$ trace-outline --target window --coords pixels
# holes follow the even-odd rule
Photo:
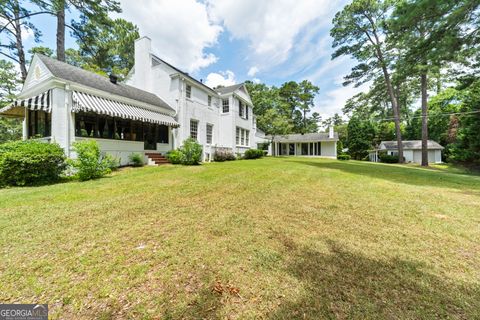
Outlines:
[[[119,118],[114,118],[109,116],[101,115],[89,112],[80,112],[75,114],[75,135],[81,137],[88,137],[108,139],[135,141],[145,141],[147,136],[150,143],[169,143],[169,135],[168,126],[163,125],[159,125]]]
[[[191,98],[192,88],[190,85],[186,85],[186,98]]]
[[[249,130],[245,130],[245,145],[248,146],[249,146]]]
[[[248,105],[245,105],[245,119],[247,119],[248,121],[249,115],[249,109]]]
[[[212,140],[213,132],[213,125],[209,124],[207,124],[206,127],[206,142],[207,144],[211,144],[213,139]]]
[[[241,145],[245,145],[245,130],[243,129],[241,129]]]
[[[51,135],[51,114],[43,111],[36,111],[28,110],[28,137],[47,137]]]
[[[159,143],[168,144],[169,142],[168,126],[163,125],[159,125],[161,126],[158,126],[158,138],[157,142]]]
[[[222,112],[224,113],[228,113],[229,111],[229,99],[222,99]]]
[[[211,106],[212,102],[212,98],[209,94],[208,99],[208,106]]]
[[[244,106],[242,102],[243,101],[238,100],[239,102],[239,116],[243,118],[244,117],[244,113],[243,110]]]
[[[190,137],[196,140],[197,140],[198,136],[198,121],[196,120],[191,119],[190,122]]]
[[[240,143],[240,130],[242,130],[238,127],[236,127],[236,145],[239,145]]]

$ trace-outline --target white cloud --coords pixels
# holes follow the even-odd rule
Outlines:
[[[317,112],[325,119],[332,116],[336,113],[342,114],[342,109],[345,105],[346,101],[350,98],[359,93],[368,91],[369,83],[364,84],[357,88],[351,86],[343,87],[341,84],[342,80],[340,77],[336,82],[336,88],[327,92],[316,98],[314,110],[311,111]]]
[[[189,72],[195,72],[216,62],[218,58],[213,53],[207,53],[204,49],[214,46],[217,42],[219,35],[222,31],[222,27],[209,21],[206,5],[192,0],[173,1],[163,0],[145,0],[141,2],[128,0],[122,0],[121,5],[123,12],[120,16],[138,25],[142,36],[149,36],[152,40],[153,49],[160,57]]]
[[[219,73],[211,73],[207,76],[205,84],[210,87],[212,88],[216,87],[220,85],[224,86],[228,86],[236,84],[235,74],[232,71],[228,70],[224,72],[220,71]]]
[[[310,27],[329,24],[334,11],[338,9],[338,4],[344,0],[331,1],[327,0],[272,0],[268,1],[248,0],[207,0],[209,11],[213,20],[224,25],[230,32],[234,38],[246,40],[250,43],[251,52],[248,58],[254,61],[256,65],[261,65],[263,69],[278,65],[286,61],[296,46],[297,37],[304,34],[302,41],[309,43],[315,39],[316,33],[307,31]]]
[[[257,84],[261,83],[261,80],[257,78],[253,78],[252,81],[252,82]]]
[[[254,77],[259,71],[258,67],[254,66],[250,68],[247,74],[250,77]]]

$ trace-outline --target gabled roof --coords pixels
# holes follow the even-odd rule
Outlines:
[[[166,109],[170,111],[175,111],[171,106],[155,94],[127,85],[120,83],[114,84],[107,78],[97,74],[48,57],[37,53],[36,55],[55,77],[64,80],[73,82],[78,84],[96,89],[141,102]]]
[[[194,78],[187,73],[181,70],[169,63],[155,55],[151,53],[152,59],[154,62],[158,63],[160,62],[168,66],[174,70],[178,73],[199,85],[200,86],[214,93],[218,93],[217,92],[202,82]]]
[[[244,86],[244,83],[239,83],[241,84],[237,84],[225,87],[219,87],[215,88],[215,92],[216,91],[220,94],[226,94],[234,92],[243,86]]]
[[[334,134],[334,138],[330,138],[328,133],[316,133],[294,134],[290,134],[282,136],[276,136],[274,141],[276,142],[280,142],[284,143],[289,142],[295,143],[296,142],[305,142],[328,141],[338,141],[338,134],[336,131]],[[267,138],[271,139],[271,136],[267,137]]]
[[[402,141],[403,149],[406,150],[421,150],[422,148],[422,141],[420,140],[404,140],[406,141]],[[382,141],[380,144],[379,149],[393,150],[397,150],[398,146],[397,141]],[[439,149],[445,149],[441,145],[436,142],[432,140],[428,140],[427,148],[432,150]]]

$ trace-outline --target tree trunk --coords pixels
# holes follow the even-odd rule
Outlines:
[[[16,46],[18,57],[21,74],[22,82],[24,82],[26,78],[27,74],[25,56],[23,45],[21,29],[20,12],[18,1],[15,1],[13,9],[14,13],[14,19],[15,19],[14,23],[16,42]]]
[[[428,112],[427,97],[427,74],[422,72],[421,77],[421,98],[422,120],[422,157],[421,166],[428,166],[428,120],[427,116]]]
[[[402,139],[400,121],[400,110],[397,98],[394,91],[391,81],[390,77],[380,45],[381,42],[375,29],[373,33],[375,38],[376,43],[371,40],[373,45],[375,46],[376,54],[381,66],[387,88],[388,94],[390,98],[394,115],[394,119],[396,132],[397,143],[398,151],[399,163],[404,163]],[[369,20],[374,27],[373,20],[369,18]],[[370,38],[368,34],[366,35]]]
[[[65,62],[65,0],[59,0],[58,2],[57,17],[57,32],[56,36],[57,52],[57,60]]]
[[[394,117],[398,150],[399,163],[404,163],[402,139],[400,121],[400,112],[398,102],[394,92],[389,73],[386,67],[382,65],[382,71],[383,71],[388,93],[391,100]]]

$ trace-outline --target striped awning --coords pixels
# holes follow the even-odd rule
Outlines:
[[[112,100],[99,97],[81,92],[73,91],[73,101],[72,112],[92,112],[100,114],[145,122],[167,125],[173,127],[180,127],[173,117],[162,113],[138,107]]]
[[[50,114],[51,110],[51,89],[41,94],[30,98],[15,101],[10,105],[0,109],[0,114],[10,116],[24,116],[25,109],[49,112]]]

